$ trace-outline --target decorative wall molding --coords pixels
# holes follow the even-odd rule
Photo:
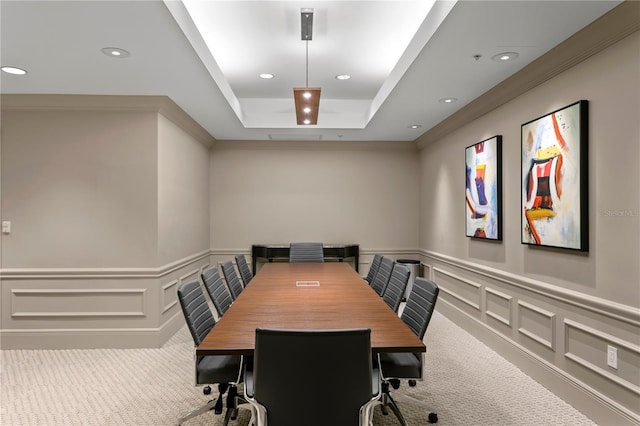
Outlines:
[[[187,114],[167,96],[93,95],[30,94],[3,94],[1,98],[3,110],[52,111],[118,111],[159,113],[177,125],[196,140],[208,147],[212,146],[215,140],[208,132]]]
[[[198,268],[190,271],[180,276],[179,280],[181,284],[187,280],[198,279],[200,274],[201,270],[202,269]]]
[[[0,269],[0,280],[6,280],[35,279],[39,280],[52,279],[110,279],[114,278],[123,279],[132,279],[141,278],[158,279],[194,263],[206,258],[210,255],[210,250],[201,252],[155,268],[10,268]]]
[[[217,140],[213,146],[213,150],[223,150],[227,149],[238,150],[281,150],[285,149],[294,150],[319,151],[391,151],[395,152],[402,151],[412,151],[417,152],[418,148],[413,141],[350,141],[346,143],[339,141],[334,141],[292,140],[237,141],[237,140],[229,141]]]
[[[546,360],[531,350],[471,315],[447,300],[438,300],[437,310],[450,318],[455,318],[454,322],[465,329],[484,342],[550,390],[562,396],[567,401],[594,416],[594,420],[603,424],[638,424],[638,415],[606,395],[581,381],[559,367]]]
[[[548,322],[549,339],[547,339],[531,330],[530,330],[523,326],[518,328],[518,332],[537,342],[555,352],[556,342],[556,331],[556,314],[529,303],[518,300],[517,304],[519,309],[518,311],[519,319],[518,324],[522,325],[524,323],[523,318],[527,311],[532,312],[540,317],[546,318]],[[536,322],[536,324],[540,324],[540,322]]]
[[[421,263],[423,277],[429,280],[432,280],[433,282],[433,278],[434,272],[432,266],[427,264]]]
[[[56,349],[105,347],[122,348],[160,347],[185,324],[175,291],[181,280],[199,276],[201,264],[209,264],[209,250],[167,264],[157,268],[142,268],[40,269],[2,270],[2,283],[3,311],[0,338],[3,349]],[[97,323],[105,326],[96,328]]]
[[[236,255],[240,255],[241,254],[247,256],[251,256],[251,248],[247,249],[242,249],[222,248],[210,249],[208,253],[212,256],[232,257]]]
[[[481,297],[481,285],[476,283],[472,281],[449,272],[437,267],[432,267],[433,272],[434,280],[437,281],[437,274],[445,275],[471,287],[477,292],[478,302],[474,302],[455,292],[445,287],[440,286],[440,291],[450,295],[450,296],[471,307],[478,311],[481,311],[480,303]]]
[[[420,250],[421,254],[429,259],[485,277],[507,285],[517,287],[551,299],[577,307],[635,326],[640,328],[640,310],[633,307],[614,302],[528,278],[504,271],[462,260],[449,256],[425,250]]]
[[[1,334],[2,340],[2,349],[63,349],[120,348],[124,349],[135,348],[155,348],[160,347],[184,325],[184,321],[182,317],[182,312],[178,311],[158,327],[98,328],[72,328],[46,329],[40,328],[18,329],[3,329]]]
[[[80,318],[85,317],[89,318],[102,317],[145,317],[146,295],[146,289],[11,289],[11,318],[55,318],[67,317]],[[21,299],[35,297],[46,298],[55,297],[59,300],[66,298],[75,302],[66,306],[71,306],[78,305],[77,298],[83,296],[92,298],[122,296],[126,298],[136,297],[135,304],[139,304],[140,311],[48,311],[44,310],[38,311],[20,311],[21,307],[20,305]],[[50,307],[51,303],[47,301],[43,301],[42,306]],[[109,303],[107,307],[112,307],[117,304]],[[84,308],[83,303],[78,304]]]
[[[513,297],[509,295],[494,289],[487,287],[485,291],[487,295],[486,298],[486,315],[496,320],[509,327],[512,327],[513,309],[513,302],[512,304]],[[505,302],[506,302],[508,315],[505,317],[496,312],[489,309],[489,301],[494,297]]]
[[[577,330],[595,337],[609,344],[612,344],[618,348],[624,348],[625,350],[634,354],[636,359],[640,359],[640,346],[633,343],[616,337],[604,332],[585,325],[569,319],[565,319],[563,323],[565,328],[565,357],[575,362],[596,374],[607,379],[637,395],[640,396],[640,386],[630,382],[596,365],[582,357],[579,354],[571,352],[570,335],[571,328]]]
[[[165,313],[178,303],[176,299],[175,295],[177,291],[178,280],[172,280],[172,281],[162,286],[161,299],[161,306],[163,306],[162,313],[163,314]],[[174,296],[172,300],[167,300],[167,295],[172,294],[172,292]]]
[[[376,254],[380,254],[400,258],[401,256],[414,257],[419,258],[420,250],[416,248],[364,248],[360,245],[359,252],[360,256],[372,256]]]
[[[437,274],[441,293],[452,297],[443,297],[438,303],[438,310],[504,355],[538,381],[593,418],[605,424],[639,424],[640,415],[628,404],[640,395],[640,387],[637,381],[637,366],[640,359],[640,346],[618,336],[611,335],[580,323],[574,319],[588,317],[612,327],[620,327],[627,334],[637,330],[640,311],[630,307],[614,303],[480,265],[431,252],[423,251],[423,262]],[[458,282],[475,282],[480,285],[484,298],[480,308],[486,315],[477,316],[457,301],[466,302],[463,291],[456,293]],[[618,347],[620,369],[615,371],[598,364],[604,364],[607,344]],[[517,330],[518,336],[499,328],[499,324],[507,325],[507,316],[511,321],[510,328]],[[564,352],[565,363],[556,353],[558,348]],[[491,319],[497,320],[500,324],[491,323]],[[459,281],[451,281],[450,276]],[[529,344],[528,339],[536,344]]]

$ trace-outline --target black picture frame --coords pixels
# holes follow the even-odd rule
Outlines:
[[[588,100],[581,100],[522,124],[521,129],[521,243],[534,246],[552,247],[585,252],[589,250],[588,197]]]
[[[502,241],[502,135],[497,135],[464,148],[465,149],[465,236],[476,239]]]

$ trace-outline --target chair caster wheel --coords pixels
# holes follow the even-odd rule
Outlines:
[[[396,390],[399,389],[400,385],[400,380],[398,379],[390,379],[389,382],[392,388]]]
[[[428,415],[428,419],[429,423],[437,423],[438,421],[438,417],[436,413],[429,413]]]
[[[207,385],[203,389],[203,393],[204,395],[208,395],[211,394],[211,387]]]
[[[408,383],[410,387],[415,387],[417,383],[416,384],[416,380],[410,379],[412,380],[408,380]]]

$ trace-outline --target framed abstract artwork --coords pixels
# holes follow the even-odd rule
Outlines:
[[[521,167],[521,242],[525,244],[570,249],[580,251],[588,251],[588,157],[588,103],[585,99],[577,102],[521,125],[521,144],[522,148]]]
[[[502,136],[498,135],[465,148],[466,187],[465,192],[466,216],[466,237],[490,240],[502,240],[502,152],[501,148]]]

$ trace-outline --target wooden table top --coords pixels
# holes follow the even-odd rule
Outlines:
[[[426,352],[426,346],[358,274],[349,264],[334,262],[319,263],[269,263],[264,265],[196,350],[197,355],[217,355],[222,354],[253,355],[256,328],[315,329],[370,328],[373,353],[384,352]],[[319,286],[297,286],[296,281],[319,282]]]

